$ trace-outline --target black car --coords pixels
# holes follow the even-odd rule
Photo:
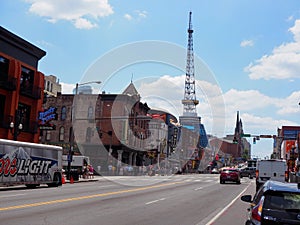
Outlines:
[[[253,199],[251,195],[243,195],[240,200],[251,203],[249,210],[249,217],[245,224],[248,225],[273,225],[300,224],[300,184],[294,183],[287,183],[269,180],[261,187],[255,195]]]
[[[256,168],[254,167],[245,167],[247,168],[242,168],[240,171],[240,176],[243,177],[247,177],[251,178],[255,177],[256,172]]]

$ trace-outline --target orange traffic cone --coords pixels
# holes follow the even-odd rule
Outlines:
[[[66,183],[64,175],[62,177],[62,184],[65,184]]]
[[[73,176],[70,176],[70,184],[73,184],[74,182]]]

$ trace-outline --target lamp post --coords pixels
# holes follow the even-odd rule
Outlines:
[[[23,123],[22,125],[21,120],[20,111],[18,110],[16,110],[15,118],[15,122],[12,121],[10,124],[10,131],[12,132],[13,136],[13,140],[16,141],[17,141],[17,137],[20,133],[23,128]]]
[[[68,157],[67,174],[67,178],[70,179],[71,177],[71,165],[73,153],[74,137],[73,139],[74,134],[73,127],[70,131],[70,135],[69,140],[70,146],[67,159]],[[103,83],[100,81],[89,81],[91,82],[80,83],[76,83],[75,92],[75,97],[78,93],[78,87],[82,85],[90,84],[94,83],[99,84]],[[71,116],[71,123],[72,125],[73,116]],[[72,115],[74,113],[72,109]]]
[[[99,81],[89,81],[91,82],[80,83],[76,83],[75,94],[76,96],[78,93],[78,87],[83,85],[95,83],[97,84],[101,84],[103,82]]]

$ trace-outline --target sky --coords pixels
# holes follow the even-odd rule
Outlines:
[[[189,12],[192,11],[193,45],[195,64],[196,96],[200,103],[197,107],[197,112],[208,133],[220,137],[234,132],[237,110],[242,120],[244,132],[252,135],[277,134],[277,127],[300,125],[300,87],[300,0],[245,0],[241,1],[231,0],[190,0],[186,1],[174,0],[138,0],[2,0],[0,4],[0,25],[8,30],[46,51],[46,56],[39,61],[38,70],[47,75],[56,75],[61,84],[63,94],[71,93],[76,83],[83,83],[93,81],[102,81],[101,85],[92,85],[96,92],[121,93],[133,81],[143,100],[152,108],[160,108],[168,111],[177,116],[182,115],[183,109],[181,101],[184,97],[184,88]],[[268,157],[273,151],[273,139],[262,139],[252,144],[252,138],[248,138],[252,145],[252,157]]]

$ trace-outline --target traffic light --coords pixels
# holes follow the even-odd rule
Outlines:
[[[254,137],[253,140],[253,144],[256,144],[256,137]]]

